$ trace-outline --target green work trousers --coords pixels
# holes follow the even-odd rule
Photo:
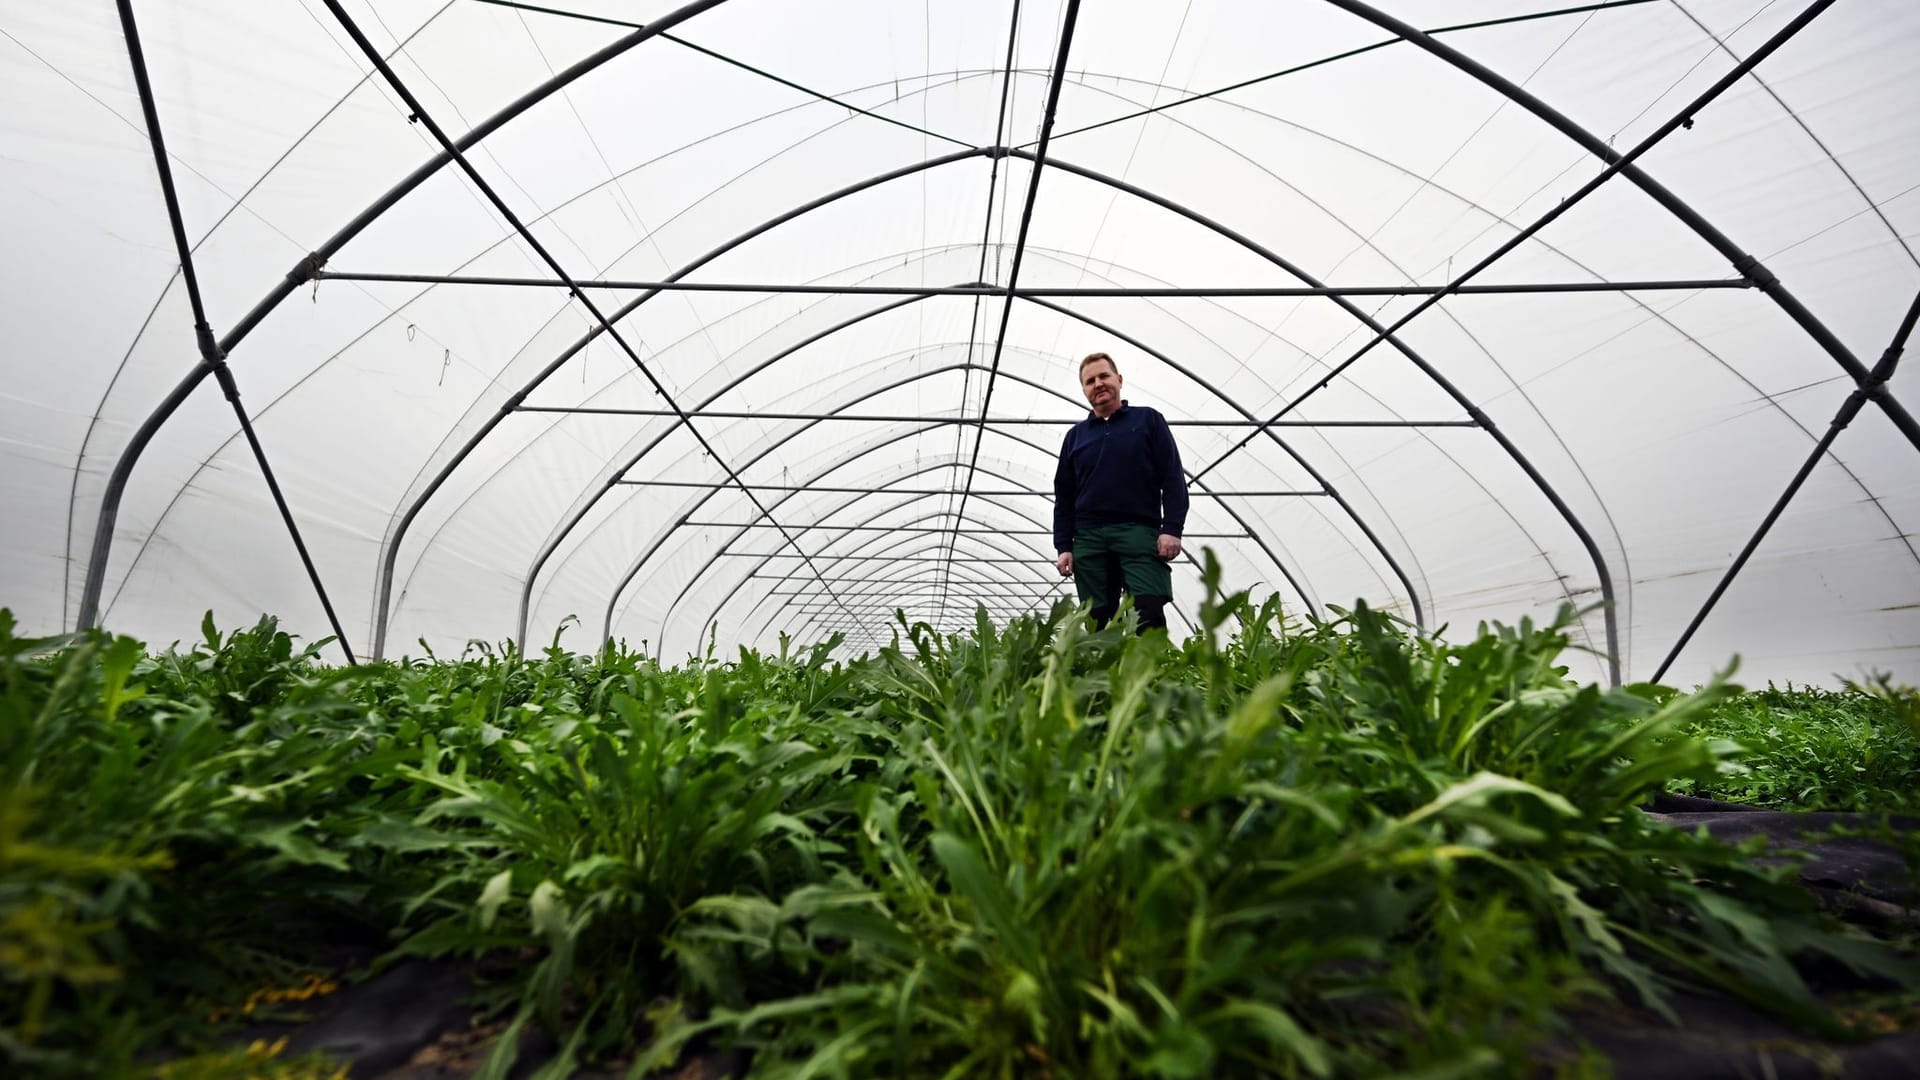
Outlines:
[[[1136,606],[1142,610],[1142,625],[1164,625],[1163,606],[1172,597],[1171,567],[1157,555],[1158,532],[1154,527],[1135,524],[1118,524],[1075,529],[1072,546],[1075,586],[1080,600],[1091,601],[1093,618],[1103,626],[1116,612],[1122,588],[1136,597]]]

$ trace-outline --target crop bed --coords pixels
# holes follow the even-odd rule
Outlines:
[[[819,648],[694,658],[674,668],[622,649],[529,657],[477,647],[461,658],[327,668],[270,622],[154,655],[127,637],[29,641],[0,613],[0,1054],[9,1075],[328,1076],[341,1063],[302,1053],[299,1021],[356,992],[460,1006],[406,1075],[505,1074],[523,1052],[545,1058],[548,1076],[583,1068],[631,1076],[714,1063],[765,1076],[1092,1076],[1604,1074],[1621,1055],[1593,1033],[1621,1023],[1685,1026],[1713,1001],[1767,1016],[1813,1046],[1839,1048],[1920,1028],[1920,969],[1912,962],[1911,881],[1881,887],[1870,919],[1846,921],[1795,882],[1801,861],[1642,811],[1662,791],[1703,794],[1847,811],[1850,840],[1914,859],[1910,812],[1919,762],[1909,692],[1831,694],[1873,732],[1871,779],[1840,770],[1826,789],[1791,771],[1784,751],[1749,768],[1727,730],[1757,699],[1721,682],[1684,694],[1644,685],[1610,692],[1564,678],[1565,625],[1495,627],[1459,644],[1423,637],[1365,606],[1313,624],[1211,586],[1192,641],[1087,630],[1069,607],[952,637],[902,624],[896,646],[848,663]]]

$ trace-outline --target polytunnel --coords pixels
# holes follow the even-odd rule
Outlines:
[[[269,613],[359,659],[508,639],[587,648],[607,634],[665,656],[842,634],[853,651],[886,641],[895,611],[944,629],[1015,615],[1072,594],[1051,565],[1052,474],[1062,435],[1087,410],[1073,373],[1085,353],[1112,353],[1130,396],[1170,418],[1194,498],[1171,620],[1180,634],[1196,619],[1203,548],[1215,551],[1230,587],[1276,591],[1302,616],[1367,601],[1432,630],[1579,609],[1582,677],[1692,684],[1741,655],[1743,681],[1920,676],[1920,434],[1895,368],[1920,310],[1920,7],[1901,0],[1215,0],[952,4],[447,0],[46,3],[0,3],[0,182],[6,191],[1,599],[31,631],[104,625],[161,643]]]

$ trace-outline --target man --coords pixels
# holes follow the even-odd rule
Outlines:
[[[1092,411],[1069,431],[1063,443],[1055,478],[1054,540],[1059,574],[1073,576],[1080,599],[1093,602],[1092,615],[1101,628],[1116,614],[1121,588],[1134,595],[1140,630],[1166,627],[1165,605],[1171,601],[1171,560],[1179,555],[1189,498],[1177,449],[1165,418],[1152,408],[1130,405],[1121,395],[1123,380],[1109,354],[1097,351],[1080,361],[1080,383]]]

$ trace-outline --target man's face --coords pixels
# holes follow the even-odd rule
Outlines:
[[[1094,413],[1103,419],[1119,409],[1123,379],[1108,360],[1099,360],[1082,367],[1080,374],[1083,392]]]

